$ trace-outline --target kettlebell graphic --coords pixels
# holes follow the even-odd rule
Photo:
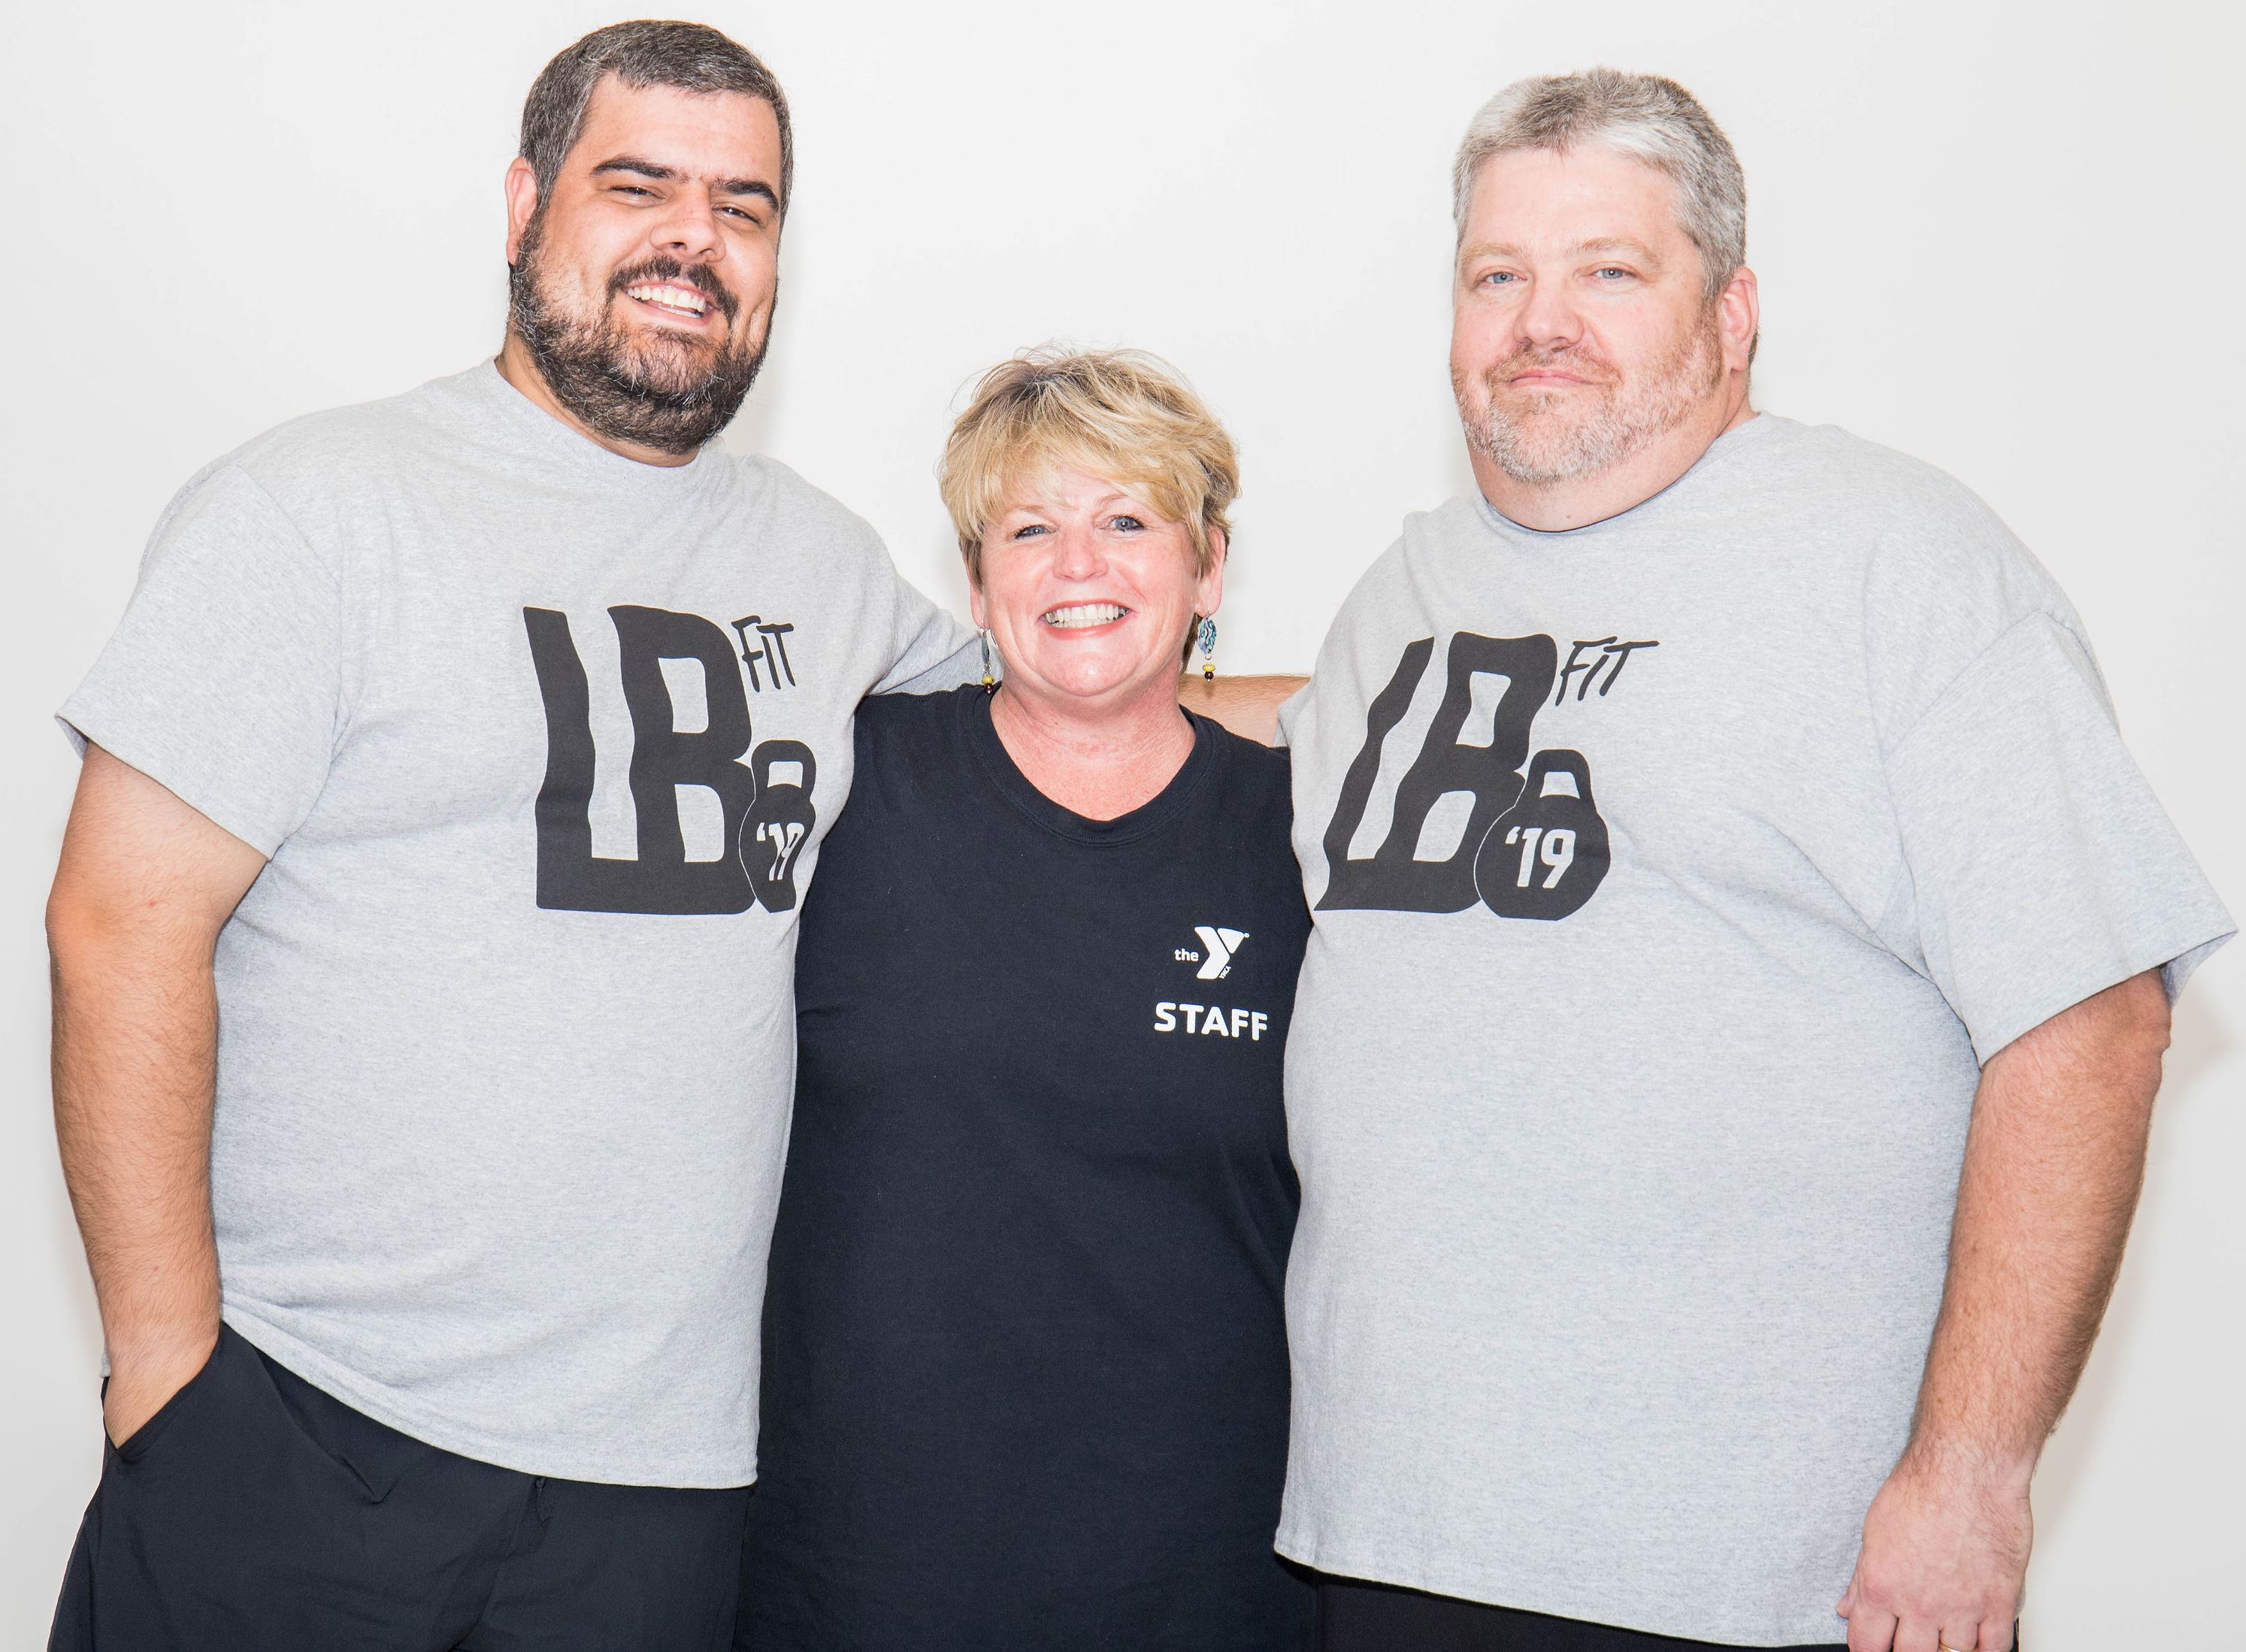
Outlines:
[[[1489,828],[1474,860],[1475,886],[1484,903],[1500,917],[1550,921],[1568,917],[1588,901],[1610,868],[1609,830],[1596,808],[1587,760],[1577,751],[1562,749],[1539,751],[1531,759],[1520,798]],[[1574,792],[1546,792],[1555,776],[1565,778]]]
[[[793,875],[797,858],[809,837],[816,817],[811,792],[815,782],[815,760],[809,747],[798,740],[775,739],[759,743],[749,761],[756,784],[755,799],[740,824],[738,854],[758,901],[772,913],[792,909],[798,901]],[[786,762],[800,766],[800,784],[775,783],[771,777],[775,766]]]

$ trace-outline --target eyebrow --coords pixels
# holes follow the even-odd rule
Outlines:
[[[1627,237],[1604,237],[1582,241],[1569,250],[1572,255],[1623,254],[1657,271],[1662,268],[1663,262],[1648,246]],[[1512,243],[1479,242],[1462,248],[1458,256],[1460,263],[1487,256],[1507,257],[1520,262],[1529,262],[1526,250]]]
[[[618,155],[601,162],[590,170],[593,176],[614,173],[626,173],[657,180],[677,180],[688,175],[675,168],[631,155]],[[725,196],[759,196],[777,208],[779,201],[775,189],[766,182],[753,179],[728,179],[711,181],[712,193]]]

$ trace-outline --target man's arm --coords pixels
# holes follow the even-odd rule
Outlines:
[[[2028,1486],[2040,1451],[2074,1390],[2111,1294],[2142,1181],[2150,1118],[2169,1032],[2169,1007],[2156,971],[2145,973],[2092,996],[2024,1035],[1986,1063],[1975,1100],[1958,1195],[1948,1274],[1909,1446],[1869,1509],[1855,1577],[1839,1610],[1848,1618],[1850,1652],[1930,1652],[1937,1646],[1993,1652],[2010,1647],[2032,1538]]]
[[[219,1281],[208,1187],[217,1032],[213,955],[219,931],[264,864],[262,856],[154,781],[94,745],[87,748],[46,913],[53,982],[53,1091],[63,1166],[96,1288],[112,1370],[104,1410],[110,1438],[125,1441],[202,1366],[219,1332]]]
[[[1179,697],[1182,705],[1218,723],[1233,732],[1269,745],[1275,742],[1278,707],[1309,680],[1304,676],[1221,676],[1213,683],[1190,670],[1180,680]]]

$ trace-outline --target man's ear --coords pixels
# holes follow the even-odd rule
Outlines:
[[[1735,271],[1717,302],[1719,329],[1723,337],[1725,364],[1730,371],[1746,372],[1753,358],[1759,330],[1759,283],[1753,270],[1744,266]]]
[[[521,239],[541,201],[535,175],[527,160],[519,156],[510,162],[502,182],[507,213],[507,225],[505,246],[507,262],[512,267],[517,261]]]

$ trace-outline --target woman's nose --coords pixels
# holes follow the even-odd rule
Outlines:
[[[1052,570],[1060,577],[1072,579],[1092,578],[1104,571],[1105,561],[1096,532],[1082,525],[1065,525],[1058,534]]]

